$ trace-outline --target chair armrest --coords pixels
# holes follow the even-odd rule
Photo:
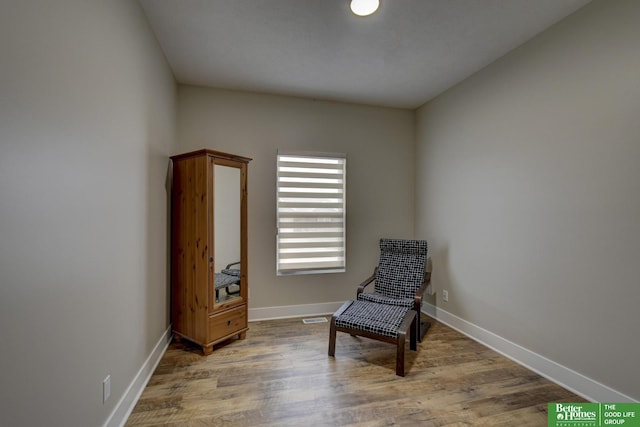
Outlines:
[[[423,295],[430,282],[431,274],[431,272],[427,272],[426,271],[424,280],[420,287],[416,290],[414,306],[419,313],[419,311],[422,305],[422,301]]]
[[[232,263],[231,263],[226,266],[225,269],[230,269],[231,266],[238,264],[240,264],[240,261]]]
[[[366,287],[367,286],[375,280],[376,275],[377,271],[377,267],[376,267],[372,275],[366,279],[358,286],[357,293],[356,295],[363,293]]]

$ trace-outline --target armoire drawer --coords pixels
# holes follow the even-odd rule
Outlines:
[[[246,305],[241,306],[228,310],[216,315],[209,317],[209,342],[215,341],[219,339],[237,332],[239,332],[247,327],[246,309]]]

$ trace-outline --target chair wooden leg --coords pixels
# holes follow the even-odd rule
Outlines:
[[[416,308],[417,317],[417,321],[415,327],[415,328],[417,335],[417,340],[418,342],[422,342],[422,340],[427,331],[431,325],[432,324],[428,321],[422,321],[421,318],[421,312],[420,310]]]
[[[417,349],[417,337],[420,335],[419,332],[420,321],[416,315],[410,328],[410,349],[414,351],[418,350]],[[415,328],[417,324],[418,328]]]
[[[418,338],[419,336],[419,342],[421,342],[430,326],[431,326],[431,322],[427,321],[422,321],[418,323],[418,329],[419,333]]]

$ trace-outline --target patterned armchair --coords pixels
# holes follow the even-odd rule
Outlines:
[[[379,303],[394,306],[400,306],[415,310],[420,317],[423,294],[430,281],[430,272],[426,272],[427,252],[427,240],[422,240],[380,239],[380,256],[379,263],[372,275],[359,285],[357,292],[357,300]],[[416,325],[417,336],[420,341],[430,325],[430,322],[421,322],[419,316]],[[365,288],[375,281],[373,292],[365,293]]]

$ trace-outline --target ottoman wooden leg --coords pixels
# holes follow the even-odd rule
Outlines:
[[[397,347],[396,366],[396,375],[404,377],[404,366],[406,334],[409,330],[410,340],[410,349],[415,351],[417,348],[416,319],[416,312],[410,309],[406,314],[401,324],[398,329]]]
[[[335,352],[336,332],[335,321],[335,317],[332,316],[330,327],[330,333],[329,342],[328,355],[331,356],[335,356]]]
[[[330,326],[330,332],[329,343],[328,356],[335,356],[336,331],[335,319],[339,316],[350,307],[353,301],[346,301],[332,316]]]

